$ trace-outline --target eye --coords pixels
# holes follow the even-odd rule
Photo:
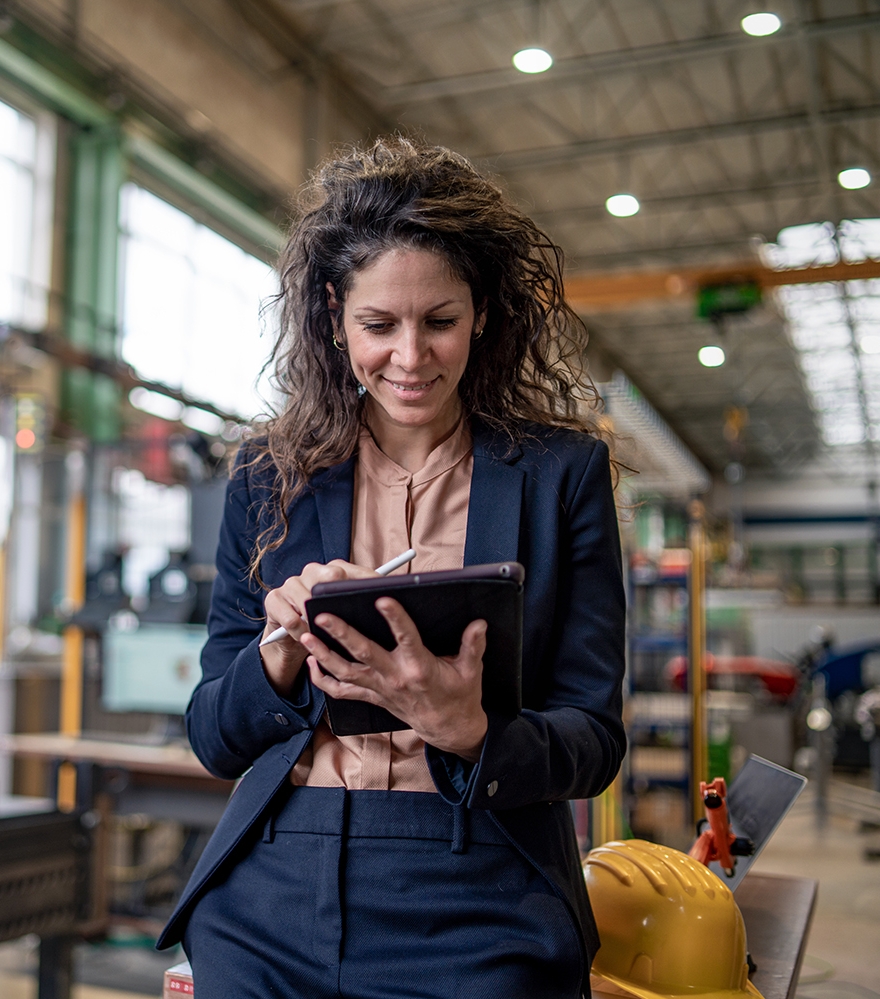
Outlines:
[[[428,320],[428,324],[433,328],[439,330],[451,329],[457,325],[460,320],[456,317],[433,317]]]
[[[376,334],[381,334],[386,332],[391,328],[391,324],[387,322],[365,322],[361,324],[364,330]]]

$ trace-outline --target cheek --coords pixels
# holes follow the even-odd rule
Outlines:
[[[379,352],[371,348],[360,339],[349,335],[348,342],[349,347],[348,352],[349,362],[353,370],[357,373],[369,372],[377,365]]]
[[[457,370],[464,371],[468,363],[470,351],[470,336],[469,335],[464,340],[456,344],[453,350],[450,351],[450,355],[448,361],[450,367]]]

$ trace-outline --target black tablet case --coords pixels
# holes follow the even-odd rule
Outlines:
[[[396,645],[387,623],[375,608],[375,600],[385,595],[396,598],[413,620],[426,647],[437,656],[457,654],[463,631],[469,623],[480,618],[488,621],[487,646],[484,658],[482,703],[485,709],[506,717],[515,717],[521,709],[522,599],[524,570],[520,563],[511,562],[449,570],[317,584],[305,606],[310,630],[334,651],[349,661],[353,656],[313,622],[320,613],[332,613],[389,651]],[[330,725],[336,736],[405,730],[410,726],[383,708],[363,702],[326,697]]]

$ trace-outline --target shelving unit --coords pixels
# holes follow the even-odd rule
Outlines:
[[[627,788],[632,800],[631,823],[635,834],[668,841],[686,825],[689,764],[689,702],[687,694],[670,691],[665,676],[665,666],[673,658],[687,653],[687,612],[688,602],[686,562],[679,548],[668,554],[664,551],[655,562],[635,559],[630,572],[630,671],[626,721],[630,744]]]

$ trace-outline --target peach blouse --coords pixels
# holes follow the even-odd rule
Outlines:
[[[351,561],[362,566],[378,566],[411,547],[419,553],[413,561],[394,574],[458,568],[463,567],[468,505],[473,464],[472,443],[467,421],[462,420],[454,434],[432,451],[423,467],[413,474],[396,464],[381,451],[366,427],[360,435],[354,485]],[[325,714],[308,747],[290,773],[294,785],[435,792],[424,754],[424,742],[410,730],[337,737],[332,733]]]

